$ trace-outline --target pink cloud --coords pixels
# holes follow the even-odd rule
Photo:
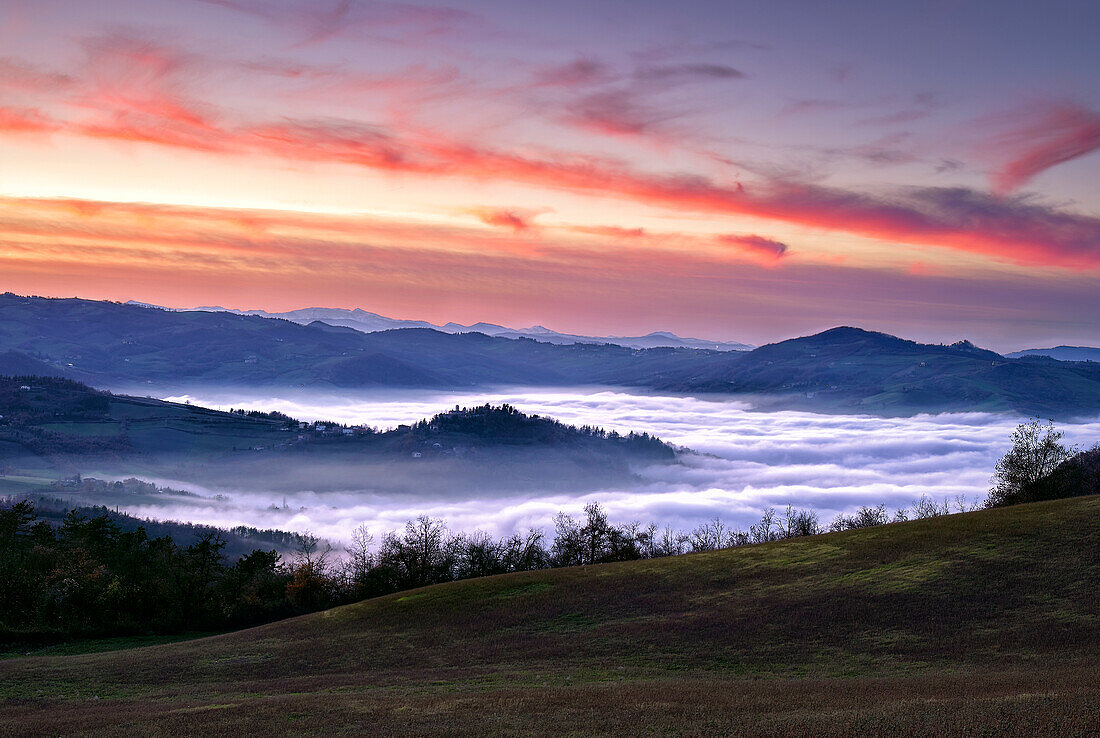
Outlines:
[[[534,227],[533,219],[546,211],[542,210],[506,209],[484,208],[471,211],[475,215],[485,224],[512,229],[514,232],[527,231]]]
[[[68,88],[74,84],[75,80],[68,75],[60,73],[43,70],[11,57],[0,58],[0,88],[12,89],[38,92]]]
[[[765,262],[775,262],[783,258],[788,250],[787,244],[773,239],[754,235],[723,235],[718,238],[719,242],[726,245],[734,246],[753,256],[761,257]]]
[[[634,94],[624,90],[614,90],[584,96],[571,105],[566,120],[574,125],[607,135],[632,136],[655,132],[664,122],[676,118],[678,114],[664,113],[647,107],[640,103]]]
[[[50,118],[39,111],[32,109],[25,109],[0,107],[0,132],[21,134],[32,133],[44,133],[58,130],[60,126]]]
[[[641,238],[647,235],[646,231],[642,228],[629,228],[618,226],[602,226],[569,226],[568,229],[574,232],[589,235],[614,238],[619,239],[636,239]]]
[[[1083,269],[1100,268],[1100,219],[1048,207],[1023,199],[993,198],[965,188],[912,188],[873,195],[765,175],[755,184],[677,173],[653,173],[615,159],[533,148],[500,148],[424,129],[392,128],[344,120],[279,120],[253,123],[236,121],[193,97],[205,62],[167,45],[115,34],[87,43],[90,85],[74,99],[88,115],[69,120],[52,119],[40,110],[5,109],[2,126],[13,132],[62,130],[84,136],[140,142],[234,156],[261,155],[309,162],[345,164],[383,172],[501,181],[634,201],[649,207],[684,212],[750,216],[883,240],[961,250],[1012,263]],[[1076,107],[1059,111],[1050,145],[1028,149],[1011,171],[1029,171],[1095,148],[1095,115]],[[661,122],[627,96],[612,94],[587,98],[588,107],[581,111],[591,125],[622,134],[650,131]]]
[[[1045,170],[1096,151],[1100,146],[1100,114],[1073,103],[1068,102],[1031,108],[1012,117],[1022,120],[1021,124],[995,142],[994,148],[1006,156],[1007,160],[992,173],[992,183],[995,191],[1004,194],[1017,189]]]

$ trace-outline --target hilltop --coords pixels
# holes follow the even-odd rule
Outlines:
[[[816,409],[849,409],[875,414],[907,414],[923,411],[1009,411],[1021,414],[1089,415],[1100,411],[1100,365],[1081,363],[1059,363],[1028,358],[1012,360],[963,340],[949,345],[923,344],[886,334],[850,327],[838,327],[815,335],[783,341],[740,354],[717,357],[692,370],[667,373],[654,383],[657,388],[674,391],[743,393],[761,396],[762,403]]]
[[[1100,414],[1100,362],[1058,362],[1038,357],[1008,358],[963,341],[949,345],[924,344],[853,327],[841,327],[744,351],[722,351],[686,348],[635,349],[611,344],[558,344],[473,333],[451,334],[421,327],[367,333],[318,321],[303,325],[285,320],[218,312],[179,312],[89,300],[31,298],[0,294],[0,366],[33,367],[34,373],[69,377],[111,388],[146,387],[177,391],[199,387],[268,386],[322,388],[398,387],[451,390],[500,386],[614,386],[653,391],[742,395],[762,406],[906,416],[922,412],[989,411],[1064,418]]]
[[[1100,575],[1100,498],[1085,496],[670,558],[514,574],[435,585],[218,637],[139,649],[73,656],[21,658],[0,662],[0,727],[10,731],[127,735],[211,731],[276,734],[373,732],[402,735],[444,730],[454,735],[638,733],[794,735],[949,734],[1087,735],[1100,728],[1100,691],[1093,676],[1100,645],[1100,611],[1092,584]]]

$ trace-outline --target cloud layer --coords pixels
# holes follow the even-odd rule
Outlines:
[[[231,499],[223,503],[184,501],[161,508],[142,506],[131,511],[141,515],[183,517],[204,522],[307,529],[339,540],[363,522],[377,534],[421,513],[444,518],[457,530],[485,530],[500,534],[519,528],[550,526],[556,512],[578,513],[588,501],[599,500],[616,522],[651,521],[688,529],[717,515],[730,524],[747,527],[767,507],[813,507],[826,519],[863,505],[909,506],[924,495],[940,501],[962,497],[972,503],[984,498],[996,459],[1006,451],[1017,418],[977,413],[893,419],[794,412],[754,412],[743,403],[622,393],[562,390],[468,395],[412,392],[382,395],[256,394],[201,394],[173,396],[210,406],[276,409],[304,419],[325,419],[390,427],[416,420],[456,405],[509,401],[523,411],[549,415],[572,424],[596,424],[610,429],[646,431],[701,453],[686,456],[681,465],[640,469],[638,483],[576,496],[553,492],[486,497],[454,494],[441,479],[414,497],[381,494],[369,488],[322,494],[307,491],[287,496],[291,511],[269,510],[272,504],[281,505],[281,495],[261,490],[196,490],[210,495],[225,491]],[[1069,439],[1087,447],[1100,439],[1100,420],[1066,426]]]

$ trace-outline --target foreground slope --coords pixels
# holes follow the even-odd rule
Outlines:
[[[794,734],[1090,734],[1100,727],[1100,687],[1092,676],[1100,647],[1100,606],[1095,595],[1100,573],[1100,498],[1088,496],[666,559],[517,574],[431,586],[229,635],[141,649],[75,656],[24,658],[0,662],[0,731],[145,735],[218,730],[268,734],[406,733],[495,734],[561,733]]]

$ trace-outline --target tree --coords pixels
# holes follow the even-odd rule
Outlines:
[[[347,579],[353,587],[361,587],[368,581],[371,569],[376,565],[376,558],[372,550],[374,538],[365,525],[360,525],[352,532],[352,543],[345,548],[348,557],[345,566]]]
[[[1077,449],[1063,445],[1064,432],[1054,428],[1052,420],[1044,424],[1037,418],[1031,421],[1018,425],[1012,436],[1012,447],[997,463],[992,480],[992,486],[985,503],[987,507],[1005,506],[1028,501],[1028,488],[1054,471],[1058,466],[1075,454]]]
[[[763,513],[760,521],[756,524],[750,526],[749,535],[752,543],[762,543],[781,539],[781,531],[777,529],[779,525],[776,515],[775,510],[771,508],[766,508]]]
[[[722,548],[726,540],[726,527],[717,515],[713,520],[704,523],[692,530],[689,541],[693,552],[712,551]]]
[[[890,522],[884,503],[874,507],[862,506],[852,515],[839,515],[830,523],[829,530],[834,532],[838,531],[859,529],[884,525]]]
[[[788,503],[782,523],[782,534],[784,538],[790,538],[814,535],[821,532],[816,513],[811,510],[796,509]]]
[[[304,611],[312,611],[329,605],[329,593],[332,587],[329,558],[332,552],[329,545],[319,549],[320,539],[307,533],[302,535],[298,543],[293,571],[293,580],[286,585],[286,597],[296,607]]]

